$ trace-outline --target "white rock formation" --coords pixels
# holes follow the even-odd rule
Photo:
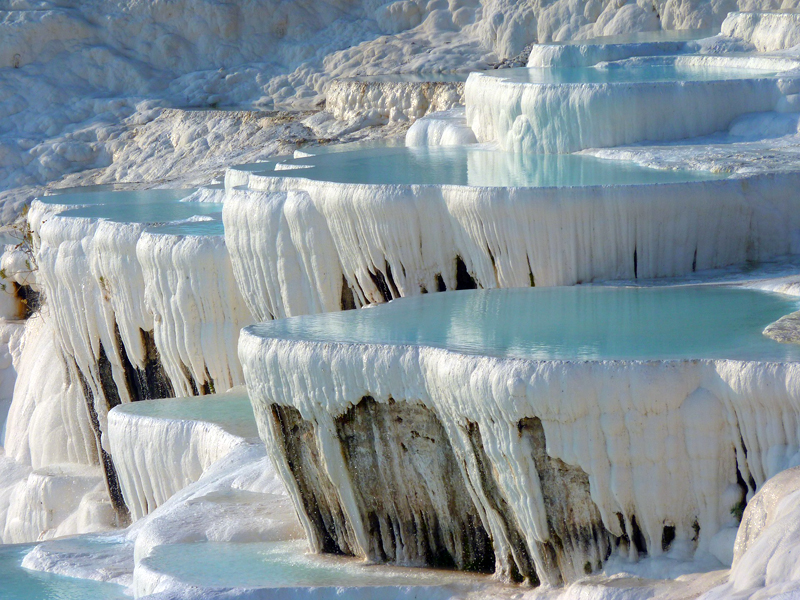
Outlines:
[[[679,57],[672,58],[633,58],[601,67],[609,69],[662,64],[699,69],[739,65],[743,68],[764,68],[765,78],[699,81],[656,81],[604,83],[532,83],[503,78],[502,72],[488,74],[474,73],[468,78],[465,89],[467,121],[479,142],[496,142],[505,150],[530,153],[568,153],[590,148],[617,146],[636,142],[672,140],[699,136],[727,129],[734,119],[746,113],[774,110],[781,95],[779,83],[769,72],[795,70],[799,64],[790,60],[754,58],[740,60],[717,57]],[[682,111],[673,111],[676,105],[681,105]]]
[[[733,564],[728,583],[717,588],[702,596],[703,600],[781,597],[790,597],[800,591],[800,574],[798,570],[797,553],[800,546],[800,529],[798,518],[798,501],[800,497],[800,467],[795,466],[773,476],[748,503],[736,538]],[[794,457],[791,463],[798,464],[798,457]]]
[[[380,438],[408,445],[411,459],[409,480],[435,498],[441,494],[437,452],[453,452],[467,497],[450,496],[450,509],[427,512],[430,527],[441,527],[444,547],[454,560],[480,546],[480,528],[464,547],[458,547],[458,520],[469,514],[471,501],[492,541],[497,573],[530,576],[533,569],[543,582],[573,581],[604,560],[610,543],[632,557],[645,548],[650,557],[662,554],[662,547],[681,547],[683,552],[709,553],[716,533],[736,522],[731,511],[768,479],[786,467],[800,448],[795,423],[799,420],[796,365],[729,361],[577,362],[509,360],[470,356],[433,348],[292,341],[260,337],[257,330],[246,329],[240,340],[240,352],[261,435],[296,505],[313,549],[336,548],[360,556],[406,563],[433,560],[393,516],[391,504],[369,510],[371,490],[363,479],[388,446],[371,448],[358,424],[363,411],[374,411]],[[557,499],[549,485],[545,452],[571,484],[559,492],[575,496]],[[570,504],[573,517],[566,526],[557,516],[562,503]],[[415,495],[409,511],[424,511],[424,495]],[[389,486],[401,485],[394,470],[383,471]],[[316,502],[323,520],[302,508]],[[385,412],[397,413],[397,422],[379,417]],[[424,425],[427,418],[440,423],[438,427]],[[300,457],[298,443],[309,452]],[[432,449],[419,441],[431,438]],[[404,503],[400,490],[393,501]],[[534,433],[541,422],[541,439]]]
[[[432,112],[447,110],[463,103],[464,82],[410,81],[366,81],[338,79],[332,81],[326,89],[326,110],[339,120],[348,120],[362,114],[374,111],[374,119],[384,122],[414,120]]]
[[[234,272],[248,306],[257,320],[361,306],[428,291],[476,286],[484,288],[565,285],[601,279],[625,279],[673,276],[749,260],[762,260],[795,252],[795,233],[800,227],[795,209],[794,174],[679,184],[561,188],[487,188],[451,186],[374,185],[321,182],[295,177],[278,177],[229,169],[226,180],[228,192],[223,213]],[[271,193],[280,190],[304,190],[286,193]],[[249,189],[236,188],[246,182]]]
[[[182,398],[166,400],[149,401],[144,405],[123,405],[109,412],[108,436],[110,450],[117,471],[123,496],[134,521],[147,515],[174,495],[199,479],[208,468],[249,440],[241,435],[242,426],[236,428],[202,418],[202,406],[197,399]],[[197,418],[169,416],[169,408],[187,402],[198,410]],[[202,401],[225,403],[242,399],[242,394],[229,393],[209,396]],[[254,426],[248,437],[258,437]]]
[[[465,108],[454,108],[447,111],[435,112],[414,122],[406,134],[406,145],[411,147],[420,146],[460,146],[477,143],[474,132],[466,123]]]
[[[721,28],[722,35],[740,39],[751,44],[759,52],[771,52],[788,49],[800,44],[800,14],[789,11],[784,12],[730,12],[723,22]]]

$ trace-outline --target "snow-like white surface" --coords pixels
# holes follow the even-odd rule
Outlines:
[[[779,473],[766,482],[748,504],[736,539],[733,565],[728,582],[703,596],[704,600],[781,597],[786,598],[795,597],[800,589],[800,572],[798,568],[797,554],[800,547],[800,520],[798,513],[798,500],[800,496],[800,467],[794,466],[800,462],[800,457],[796,456],[790,461],[793,467]]]
[[[119,478],[124,498],[134,521],[147,515],[165,502],[176,493],[198,480],[210,466],[247,441],[221,424],[198,418],[173,418],[149,414],[140,410],[128,411],[121,407],[109,413],[108,434],[109,446]],[[234,396],[226,394],[207,396],[207,401],[224,403]],[[147,401],[151,403],[177,402],[181,400]]]
[[[211,381],[217,391],[243,381],[235,350],[239,328],[253,320],[341,309],[343,282],[353,289],[357,306],[385,300],[372,275],[390,273],[398,296],[436,289],[438,274],[450,290],[455,286],[456,256],[483,287],[572,283],[600,278],[667,276],[797,252],[800,239],[794,195],[798,178],[792,174],[635,189],[503,190],[408,186],[352,186],[273,178],[229,170],[224,239],[143,234],[143,226],[55,217],[53,208],[36,207],[32,215],[41,250],[36,285],[47,294],[43,324],[27,323],[23,350],[19,328],[3,325],[0,337],[0,414],[15,375],[17,382],[0,469],[0,520],[4,542],[108,528],[114,521],[97,464],[97,447],[77,373],[86,377],[103,430],[106,410],[98,365],[105,354],[121,401],[129,401],[123,363],[143,368],[146,357],[141,331],[151,331],[176,394],[189,394]],[[339,0],[287,2],[171,2],[155,6],[123,0],[91,0],[75,7],[13,2],[0,16],[0,195],[5,222],[36,187],[84,169],[61,183],[176,180],[209,181],[232,161],[254,160],[381,123],[411,119],[457,101],[459,93],[439,84],[430,94],[408,84],[370,84],[356,91],[332,78],[390,72],[421,73],[480,68],[521,55],[528,43],[672,28],[716,26],[730,9],[778,8],[772,0],[669,1],[561,0]],[[318,368],[319,348],[305,355],[274,351],[269,360],[296,368],[295,380],[283,382],[309,413],[322,420],[369,389],[420,395],[453,420],[464,413],[509,424],[520,410],[541,413],[556,453],[596,475],[597,495],[611,527],[615,510],[636,514],[649,539],[658,541],[665,514],[687,538],[691,533],[687,514],[700,514],[700,551],[724,558],[732,530],[726,524],[732,448],[741,432],[749,454],[736,466],[758,484],[791,462],[798,444],[792,427],[772,428],[769,423],[795,421],[795,371],[788,366],[694,365],[630,366],[619,382],[609,382],[607,365],[588,373],[574,365],[527,368],[472,359],[458,364],[443,354],[422,352],[409,364],[396,355],[341,353],[342,364],[363,368],[358,377],[344,376],[347,391],[324,410],[297,390],[301,381],[335,387]],[[121,468],[143,498],[135,516],[154,510],[130,531],[140,558],[157,544],[186,540],[240,540],[299,535],[290,506],[262,450],[201,426],[141,420],[119,423]],[[647,100],[648,112],[630,108],[636,95],[620,93],[598,110],[589,92],[574,95],[578,114],[608,124],[621,133],[611,143],[696,135],[724,128],[742,111],[775,109],[757,128],[796,136],[800,87],[785,79],[774,89],[749,83],[698,92],[683,124],[661,118],[677,102],[661,92]],[[743,41],[716,39],[699,48],[776,50],[795,44],[795,16],[731,16],[722,31]],[[645,162],[739,169],[744,151],[777,162],[762,139],[698,151],[623,149]],[[473,142],[460,115],[421,120],[407,135],[410,145]],[[331,115],[179,110],[165,107],[315,105],[327,91]],[[492,134],[473,113],[477,137],[531,150],[524,123]],[[654,412],[680,440],[638,427],[625,400]],[[537,509],[525,506],[522,476],[506,481],[520,518],[536,531]],[[635,590],[604,584],[572,591],[579,597],[634,597]],[[656,465],[673,451],[682,479],[674,488],[665,487]],[[491,90],[471,102],[476,111],[501,104],[503,95]],[[136,578],[141,591],[174,589],[142,572]],[[166,464],[158,439],[187,461],[185,470]],[[796,139],[779,145],[783,167],[791,167]],[[508,450],[497,435],[490,455],[501,466]],[[719,429],[713,447],[692,422]],[[18,272],[23,255],[5,255],[2,267]],[[621,58],[607,47],[579,60]],[[551,132],[557,148],[573,147],[563,131]],[[784,561],[769,584],[794,576]],[[756,122],[748,118],[733,123],[734,138]],[[564,382],[564,396],[544,388],[555,378]],[[636,115],[654,120],[653,131],[631,122]],[[192,200],[217,199],[221,192],[204,190]],[[574,398],[588,399],[589,414],[575,409]],[[575,410],[559,421],[553,413],[559,406]],[[654,51],[643,47],[626,49],[625,57]],[[760,406],[752,398],[770,383]],[[574,148],[604,144],[592,137]],[[764,565],[747,559],[751,575]],[[741,578],[741,590],[759,587]],[[447,404],[451,393],[464,405]]]
[[[373,185],[318,182],[297,177],[282,178],[231,169],[227,174],[228,193],[224,209],[227,242],[244,297],[257,320],[339,308],[343,275],[353,290],[357,306],[384,301],[371,273],[390,271],[400,297],[437,289],[438,273],[449,290],[456,288],[456,257],[460,257],[481,288],[530,286],[567,285],[601,279],[632,279],[684,275],[693,271],[795,253],[795,232],[800,228],[795,207],[795,176],[789,174],[677,184],[565,188],[485,188],[452,186]],[[305,190],[288,197],[267,192],[280,190]],[[246,182],[250,189],[231,189]],[[308,228],[314,235],[297,236]]]
[[[107,496],[102,472],[97,463],[96,443],[85,408],[85,401],[77,383],[67,379],[50,320],[39,316],[28,321],[21,339],[23,325],[17,325],[16,343],[9,347],[14,363],[3,371],[3,378],[16,376],[14,395],[6,426],[5,451],[2,460],[3,493],[0,497],[0,539],[5,543],[17,543],[109,528],[116,522]]]
[[[542,43],[533,45],[527,63],[527,67],[578,67],[595,65],[602,62],[615,61],[637,56],[658,56],[700,52],[704,44],[695,40],[639,40],[619,41],[614,38],[600,38],[600,40],[592,41],[582,44],[578,42],[572,43]]]
[[[228,190],[223,210],[226,243],[229,247],[233,271],[244,299],[257,322],[300,314],[332,311],[341,309],[342,278],[339,262],[327,223],[308,195],[302,192],[276,193],[272,194],[242,190]]]
[[[589,148],[617,146],[647,140],[673,140],[698,136],[727,129],[735,118],[746,113],[774,110],[782,94],[776,79],[766,76],[771,71],[785,71],[797,68],[798,63],[786,59],[699,57],[677,57],[668,59],[634,58],[606,67],[610,69],[664,64],[701,68],[720,66],[765,69],[765,77],[736,80],[684,81],[646,81],[639,83],[531,83],[506,79],[501,75],[471,74],[465,88],[467,119],[479,142],[498,142],[503,149],[531,153],[567,153]],[[681,112],[673,110],[676,105],[682,106]]]
[[[253,321],[234,279],[224,238],[220,236],[178,236],[144,233],[136,244],[136,255],[141,266],[145,284],[143,289],[145,304],[153,316],[155,343],[162,361],[177,395],[189,395],[194,394],[188,373],[199,391],[204,384],[211,384],[211,391],[221,392],[243,383],[241,370],[235,358],[235,350],[239,329]]]
[[[340,0],[255,3],[243,0],[222,4],[208,0],[197,3],[178,0],[156,8],[128,0],[93,0],[73,6],[20,2],[9,4],[0,21],[3,33],[0,49],[0,106],[0,186],[4,220],[9,220],[34,193],[33,188],[86,168],[101,170],[111,180],[144,181],[178,178],[198,167],[213,168],[206,155],[222,142],[234,152],[243,147],[257,148],[228,128],[232,120],[224,114],[203,116],[208,129],[200,131],[185,118],[163,107],[270,106],[293,103],[307,105],[322,101],[325,87],[332,79],[364,75],[464,71],[487,67],[501,60],[516,57],[531,43],[670,29],[718,27],[729,11],[779,7],[775,0],[721,0],[709,3],[690,0],[627,1],[599,0],[577,5],[571,0],[449,0]],[[172,159],[158,147],[171,129],[176,156]],[[797,7],[796,0],[786,0],[780,7]],[[161,153],[160,160],[145,160],[155,153]],[[161,141],[150,137],[158,129]],[[164,168],[172,161],[177,169]]]
[[[119,397],[124,402],[131,401],[123,370],[123,353],[133,366],[144,369],[146,358],[142,332],[153,331],[160,359],[177,394],[189,395],[207,383],[219,392],[241,383],[241,375],[236,361],[230,362],[239,328],[251,321],[234,282],[224,241],[220,236],[183,236],[144,233],[145,224],[90,220],[85,218],[50,216],[44,203],[37,203],[30,216],[41,241],[39,252],[39,275],[66,352],[73,357],[93,388],[95,399],[105,397],[97,367],[101,345],[110,362]],[[98,413],[103,429],[107,408],[96,399]]]
[[[474,132],[466,123],[465,108],[455,108],[447,111],[435,112],[414,122],[406,134],[406,146],[460,146],[477,142]]]
[[[788,49],[800,44],[800,13],[789,11],[782,12],[730,12],[721,25],[721,34],[725,36],[740,39],[752,45],[759,52],[771,52]]]

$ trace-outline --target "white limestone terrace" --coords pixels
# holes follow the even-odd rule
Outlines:
[[[234,120],[206,115],[205,123],[190,124],[191,117],[173,108],[228,106],[267,108],[279,105],[312,106],[323,99],[324,86],[331,79],[396,72],[440,72],[483,68],[518,55],[532,42],[647,30],[718,26],[727,12],[745,4],[732,0],[699,6],[692,0],[657,0],[656,8],[599,0],[589,10],[573,11],[569,0],[511,2],[507,0],[338,0],[290,2],[275,0],[265,5],[239,0],[222,4],[209,0],[197,4],[180,0],[160,10],[128,0],[96,0],[68,6],[52,2],[15,1],[8,3],[0,18],[3,34],[0,46],[0,88],[8,92],[0,102],[2,162],[0,166],[0,197],[3,219],[11,220],[35,187],[62,178],[65,174],[92,168],[109,181],[179,180],[202,164],[211,169],[207,156],[222,160],[220,149],[236,155],[244,148],[256,154],[259,145],[273,145],[280,128],[253,126],[253,118]],[[773,7],[771,0],[747,3],[748,7]],[[260,138],[261,144],[250,146],[252,138]],[[176,57],[165,66],[164,55]]]
[[[44,456],[57,455],[62,444],[75,444],[78,456],[89,455],[75,462],[95,467],[121,524],[129,518],[106,439],[108,409],[135,400],[220,392],[243,382],[235,350],[239,328],[252,322],[233,279],[222,235],[190,235],[180,231],[199,227],[204,234],[219,220],[221,206],[213,202],[181,201],[211,199],[217,191],[198,192],[167,190],[144,192],[120,192],[100,190],[51,196],[37,201],[29,214],[37,269],[37,286],[46,299],[43,309],[45,336],[53,336],[53,351],[44,355],[56,364],[48,369],[48,396],[64,409],[69,441],[64,442],[59,435],[40,441]],[[30,462],[22,449],[36,441],[28,441],[32,410],[41,400],[33,393],[21,393],[9,419],[6,450],[23,465]],[[67,533],[85,527],[73,521],[65,525]],[[31,536],[8,534],[9,541],[23,541]],[[46,531],[60,525],[54,522],[41,530]],[[178,231],[166,228],[170,221]]]
[[[281,483],[274,474],[258,436],[252,409],[246,393],[240,387],[225,394],[143,401],[119,406],[110,412],[107,439],[117,467],[121,485],[135,521],[131,527],[121,531],[77,537],[37,545],[24,559],[23,566],[28,569],[120,584],[134,597],[143,597],[155,591],[164,592],[167,577],[157,577],[149,564],[152,554],[168,554],[172,548],[189,556],[192,547],[233,548],[238,545],[247,548],[271,542],[302,546],[302,532]],[[188,586],[203,598],[211,591],[201,588],[203,573],[198,573],[199,579]],[[188,591],[173,579],[173,598]],[[213,569],[215,565],[206,565],[201,571]]]
[[[589,281],[679,276],[751,260],[761,261],[795,253],[797,173],[765,173],[746,177],[680,170],[635,170],[628,161],[587,161],[581,155],[516,155],[476,146],[458,148],[405,148],[373,149],[285,160],[281,171],[231,168],[227,173],[223,219],[235,273],[252,314],[258,320],[365,305],[435,290],[563,285]]]
[[[672,149],[677,170],[656,171],[588,156],[517,157],[476,147],[437,154],[437,150],[368,151],[376,160],[359,181],[348,177],[347,157],[302,156],[273,162],[282,172],[259,173],[266,166],[229,171],[227,190],[204,189],[191,196],[199,207],[169,199],[75,207],[67,197],[48,206],[37,202],[31,214],[44,259],[37,287],[58,290],[47,307],[49,323],[34,333],[47,350],[34,362],[35,344],[25,356],[20,400],[12,411],[10,453],[19,458],[23,481],[0,505],[9,517],[3,540],[30,539],[43,529],[51,536],[113,524],[108,496],[109,465],[117,466],[105,413],[112,404],[140,397],[206,394],[244,381],[235,348],[241,326],[263,319],[363,306],[425,291],[476,287],[538,286],[612,278],[691,276],[697,270],[778,257],[798,250],[795,193],[798,175],[791,161],[792,143],[782,140],[780,160],[770,155],[749,172],[732,158],[743,145],[728,144],[726,160],[702,162],[702,151]],[[135,415],[116,431],[142,451],[135,455],[118,446],[120,496],[134,506],[140,593],[187,583],[157,563],[171,552],[157,550],[184,541],[268,538],[291,520],[261,518],[272,500],[253,473],[273,474],[261,450],[186,417],[157,421]],[[602,554],[612,512],[589,516],[594,541],[568,530],[565,551],[521,535],[494,491],[514,482],[477,482],[474,461],[499,461],[501,450],[481,457],[478,445],[488,445],[484,419],[468,430],[472,475],[457,492],[468,523],[485,518],[507,538],[506,556],[495,556],[501,575],[532,578],[541,571],[568,580]],[[684,390],[679,426],[706,409],[721,423],[734,414],[739,421],[718,439],[730,441],[756,418],[747,414],[750,389],[729,391],[738,361],[679,367],[687,381],[702,384],[716,400]],[[669,556],[685,556],[695,523],[658,521],[661,504],[646,510],[638,489],[617,502],[631,521],[618,526],[628,534],[628,548],[667,545]],[[735,469],[750,494],[777,467],[791,464],[792,444],[766,458],[748,455],[744,471],[727,453],[720,463]],[[732,526],[711,537],[714,510],[708,509],[697,544],[712,563],[726,554]],[[427,358],[408,368],[410,385],[434,374],[449,385],[447,359]],[[388,100],[375,119],[412,118],[424,109],[422,101]],[[772,112],[736,119],[726,136],[761,120],[773,122],[783,133],[792,116]],[[158,446],[180,438],[174,450],[186,460],[186,472],[177,473],[162,464]],[[790,366],[756,368],[754,386],[774,376],[777,389],[793,380]],[[781,76],[775,109],[798,108],[796,83]],[[548,425],[525,422],[526,443],[539,448],[552,442]],[[563,378],[575,377],[574,398],[588,389],[590,376],[568,363]],[[453,560],[486,571],[489,555],[471,550]],[[633,366],[634,391],[649,399],[645,366]],[[707,476],[691,472],[687,505],[706,492],[695,483]],[[726,515],[721,505],[735,495],[728,489],[721,500],[696,500],[696,506],[718,504],[717,521]],[[146,446],[134,431],[152,426],[160,443]],[[37,394],[38,375],[48,363],[60,366],[48,370],[45,394]],[[766,435],[760,425],[741,437],[760,445]],[[584,34],[614,32],[607,16]],[[573,470],[568,473],[579,494],[588,475]],[[411,417],[436,434],[428,414],[422,409]],[[552,516],[529,510],[522,528]],[[56,511],[52,490],[71,489]],[[539,454],[532,459],[534,466],[562,467]],[[503,389],[505,362],[488,395]],[[410,3],[399,3],[393,10],[413,20]],[[69,455],[71,467],[55,468],[52,458]],[[223,74],[210,77],[222,87],[238,85]],[[531,25],[505,23],[496,31],[520,31]],[[408,391],[387,373],[386,389]],[[63,147],[64,156],[81,156],[81,145]],[[424,144],[447,137],[428,128]],[[672,370],[652,377],[666,389]],[[430,526],[429,544],[434,548],[442,531]],[[394,46],[383,57],[372,55],[376,63],[397,57]],[[415,170],[406,168],[413,156],[425,156]],[[687,445],[686,453],[699,457],[706,449]],[[403,173],[430,177],[423,181],[400,177]],[[749,387],[749,370],[736,382]],[[379,415],[383,409],[366,402],[367,410]],[[761,153],[773,143],[761,135]],[[464,382],[472,374],[452,368]],[[330,118],[320,112],[309,125]],[[768,60],[792,61],[791,53]],[[458,533],[444,546],[457,547]],[[589,561],[563,559],[572,553]],[[358,360],[346,354],[345,367]],[[452,2],[452,14],[465,7]],[[496,44],[519,45],[509,38]]]
[[[185,398],[175,398],[128,403],[111,409],[108,419],[108,433],[109,447],[119,479],[123,497],[134,521],[144,517],[185,487],[197,481],[210,466],[233,451],[238,446],[257,439],[258,435],[250,403],[246,393],[240,390],[227,393]]]
[[[590,148],[612,147],[647,140],[674,140],[703,135],[728,128],[734,119],[746,113],[772,111],[798,78],[798,62],[789,58],[708,56],[640,57],[602,63],[593,66],[515,69],[471,74],[465,86],[466,119],[479,142],[497,142],[503,149],[531,153],[568,153]]]
[[[761,335],[765,326],[796,309],[798,300],[758,290],[711,286],[651,288],[571,288],[471,291],[399,300],[371,310],[291,318],[246,328],[240,340],[240,355],[261,435],[296,506],[313,549],[319,552],[337,551],[400,565],[444,564],[542,583],[572,582],[600,568],[611,554],[632,558],[642,553],[682,560],[707,556],[729,564],[737,524],[736,511],[767,479],[798,460],[797,346],[781,344]],[[468,521],[473,533],[467,538],[458,534]]]
[[[636,56],[654,56],[699,53],[706,45],[705,40],[715,35],[715,31],[711,29],[682,29],[653,31],[595,38],[533,44],[527,63],[527,67],[578,67],[595,65],[602,62],[615,61]]]

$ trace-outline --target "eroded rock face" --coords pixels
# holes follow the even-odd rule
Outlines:
[[[550,536],[550,541],[542,544],[541,554],[554,564],[548,569],[558,571],[567,582],[602,568],[616,541],[603,525],[599,510],[591,498],[589,477],[584,471],[547,454],[545,435],[541,420],[537,418],[524,418],[519,423],[520,436],[528,442],[538,472]],[[574,564],[577,556],[586,558],[582,564]]]
[[[800,343],[800,311],[798,311],[782,317],[769,325],[764,329],[763,334],[768,337],[782,343]]]
[[[491,542],[468,491],[446,432],[434,412],[420,403],[398,402],[379,403],[367,396],[335,421],[348,473],[352,480],[358,508],[367,533],[369,558],[376,561],[415,566],[454,567],[461,570],[492,572],[495,562]]]
[[[532,500],[544,504],[548,532],[546,541],[537,541],[522,529],[487,453],[478,423],[468,421],[451,430],[446,427],[434,410],[419,402],[390,399],[382,403],[367,395],[332,421],[333,439],[320,435],[320,426],[304,419],[296,408],[272,404],[271,413],[272,446],[276,447],[298,491],[295,500],[316,551],[360,555],[377,562],[408,566],[442,567],[497,574],[507,580],[555,584],[573,581],[601,566],[619,541],[603,527],[601,515],[590,496],[589,477],[583,470],[547,455],[544,431],[540,419],[529,417],[518,422],[518,441],[538,474],[541,496]]]
[[[298,488],[301,503],[299,507],[295,497],[295,509],[305,516],[312,549],[318,552],[358,555],[358,547],[353,530],[346,516],[338,493],[326,471],[325,461],[319,450],[314,424],[303,418],[296,408],[273,404],[271,408],[275,432],[278,439],[274,440],[284,450],[284,458]]]

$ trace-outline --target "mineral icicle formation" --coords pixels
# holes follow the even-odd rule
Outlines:
[[[774,2],[459,0],[271,2],[267,8],[207,0],[147,8],[101,0],[80,7],[12,6],[1,17],[0,93],[0,173],[4,220],[56,178],[92,167],[59,185],[115,181],[192,182],[192,189],[113,192],[100,188],[35,199],[0,257],[0,407],[0,542],[17,543],[116,529],[118,534],[37,545],[24,566],[125,582],[136,596],[206,594],[205,586],[159,562],[184,544],[296,543],[304,533],[311,551],[400,567],[442,567],[472,591],[489,589],[485,574],[500,582],[601,597],[611,572],[653,575],[731,566],[730,574],[670,581],[666,593],[711,599],[797,591],[800,426],[798,305],[781,294],[797,293],[800,96],[800,20],[795,12],[742,12],[777,7]],[[667,303],[650,319],[618,321],[616,313],[641,309],[643,295],[607,284],[622,279],[653,290],[655,277],[694,282],[750,280],[749,272],[792,275],[754,283],[747,298],[772,298],[769,320],[755,306],[715,331],[689,316],[696,304]],[[429,321],[414,337],[372,335],[370,319],[448,298],[473,298],[484,313],[498,294],[556,292],[559,285],[590,284],[576,289],[588,296],[620,292],[618,305],[556,297],[555,309],[508,310],[482,331],[469,328],[480,317],[463,311],[405,315],[404,331]],[[631,332],[650,342],[666,323],[659,353],[613,351],[589,335]],[[555,329],[557,339],[538,331],[539,354],[526,354],[524,322],[538,319]],[[661,594],[656,585],[619,577],[611,587],[645,597]],[[68,88],[71,100],[44,110]],[[690,337],[690,352],[667,352]],[[235,164],[293,151],[258,164]],[[330,144],[359,138],[359,147]],[[492,350],[507,336],[506,353]]]

